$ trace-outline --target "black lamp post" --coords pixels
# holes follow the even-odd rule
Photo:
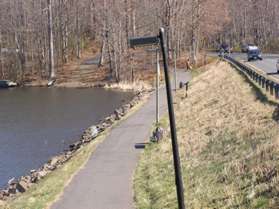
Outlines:
[[[176,128],[175,117],[174,113],[172,93],[170,80],[169,75],[167,56],[167,49],[165,39],[165,33],[164,28],[160,28],[159,35],[160,36],[143,37],[130,39],[130,47],[134,48],[138,46],[155,45],[156,45],[160,44],[162,52],[163,58],[164,67],[164,71],[166,87],[168,107],[170,127],[171,133],[172,146],[175,175],[175,179],[177,195],[179,209],[185,209],[184,198],[184,192],[182,175],[181,170],[181,166],[177,139]]]

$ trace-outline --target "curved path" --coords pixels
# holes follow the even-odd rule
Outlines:
[[[255,61],[247,62],[247,55],[243,53],[233,53],[232,52],[231,57],[239,60],[249,64],[267,73],[268,74],[276,77],[279,78],[279,74],[277,73],[276,64],[277,60],[279,57],[279,55],[275,54],[263,54],[263,60],[261,61],[259,60]]]
[[[60,200],[53,204],[52,209],[134,209],[133,200],[132,178],[141,151],[135,148],[135,144],[145,142],[150,137],[150,130],[155,119],[155,95],[153,94],[145,105],[138,111],[127,119],[121,122],[117,127],[113,128],[110,134],[103,143],[99,145],[95,152],[93,153],[85,167],[76,175],[72,181],[66,188]],[[160,89],[160,98],[161,102],[160,107],[161,112],[166,112],[166,102],[165,89]],[[190,79],[190,75],[187,73],[178,72],[178,81],[185,81]]]

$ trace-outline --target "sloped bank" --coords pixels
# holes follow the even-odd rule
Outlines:
[[[59,168],[71,159],[80,149],[88,144],[93,141],[104,132],[110,128],[116,123],[120,120],[126,115],[127,115],[131,108],[135,107],[144,98],[149,94],[146,90],[141,92],[137,92],[132,100],[126,104],[123,105],[119,108],[115,110],[113,114],[109,116],[102,120],[99,124],[92,126],[85,130],[85,131],[81,137],[77,142],[70,145],[68,149],[63,152],[63,153],[52,158],[46,163],[38,169],[34,170],[31,170],[29,175],[23,176],[18,179],[12,179],[8,182],[8,186],[4,189],[0,191],[0,201],[6,200],[20,193],[24,193],[30,189],[34,185],[40,183],[40,181],[49,175],[58,168]]]
[[[177,123],[177,129],[185,189],[185,202],[187,208],[237,208],[241,209],[256,208],[278,208],[279,202],[279,183],[279,144],[278,105],[264,97],[251,83],[247,83],[245,78],[228,64],[221,62],[215,66],[211,66],[209,70],[193,79],[186,100],[183,96],[183,92],[177,92],[175,108]],[[165,208],[172,209],[177,208],[177,204],[170,138],[168,132],[166,137],[160,143],[147,146],[141,159],[134,177],[135,200],[138,209],[161,209]],[[167,126],[167,117],[161,122]]]

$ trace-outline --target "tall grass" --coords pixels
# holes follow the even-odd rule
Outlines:
[[[227,64],[220,62],[202,74],[194,78],[191,85],[188,98],[184,99],[184,91],[176,94],[176,109],[177,127],[185,188],[185,199],[187,208],[199,209],[210,208],[236,208],[240,209],[263,208],[274,209],[279,207],[279,178],[278,174],[279,164],[279,127],[274,117],[278,110],[274,103],[263,103],[256,93],[253,85],[246,82],[244,78]],[[135,175],[134,185],[135,189],[135,201],[138,209],[173,209],[177,208],[175,185],[169,132],[167,131],[166,137],[158,144],[149,145],[142,156]]]

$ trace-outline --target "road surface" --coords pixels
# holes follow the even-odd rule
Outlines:
[[[110,134],[101,145],[100,144],[90,158],[85,167],[77,174],[69,185],[65,189],[64,193],[60,199],[52,205],[51,209],[134,209],[133,200],[132,178],[141,150],[136,149],[135,145],[146,141],[150,136],[150,130],[155,119],[155,94],[153,94],[147,103],[142,108],[127,119],[123,121],[116,127],[112,129]],[[165,89],[160,89],[160,101],[161,99],[160,109],[161,113],[167,111]],[[185,81],[190,79],[190,75],[187,73],[178,72],[178,81]]]
[[[259,60],[255,61],[247,62],[247,58],[246,54],[238,53],[233,53],[232,52],[231,57],[236,59],[239,60],[244,61],[244,63],[247,63],[269,74],[278,78],[279,78],[279,74],[277,73],[276,66],[277,59],[279,58],[279,55],[273,54],[263,54],[263,60],[261,61]]]

